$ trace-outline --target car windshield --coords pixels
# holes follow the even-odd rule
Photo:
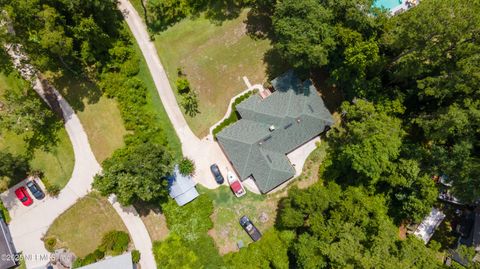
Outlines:
[[[19,200],[23,202],[24,202],[28,200],[28,199],[25,195],[24,197]]]

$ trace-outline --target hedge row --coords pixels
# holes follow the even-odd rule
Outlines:
[[[238,112],[237,111],[236,106],[240,103],[245,100],[249,97],[258,92],[258,90],[252,90],[236,98],[232,104],[232,107],[230,115],[226,118],[218,125],[214,128],[212,132],[214,137],[216,138],[216,135],[225,128],[231,124],[239,120]]]
[[[113,57],[112,62],[102,73],[99,85],[103,92],[109,97],[114,98],[118,101],[121,114],[125,127],[129,131],[134,134],[128,135],[126,142],[130,142],[154,139],[156,143],[164,144],[166,139],[165,135],[161,132],[162,126],[156,125],[155,115],[146,109],[147,99],[147,85],[138,77],[139,69],[139,56],[132,45],[122,43],[116,49],[116,53],[123,56],[117,58]]]

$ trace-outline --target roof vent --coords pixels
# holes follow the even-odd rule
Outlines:
[[[300,123],[302,121],[300,120],[302,119],[298,118],[296,119],[297,123]]]
[[[275,130],[275,126],[273,125],[272,124],[269,128],[269,129],[271,132]]]

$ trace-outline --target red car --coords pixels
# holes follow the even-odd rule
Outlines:
[[[23,205],[28,206],[32,204],[33,202],[33,201],[28,193],[27,189],[23,186],[15,190],[15,193],[17,197],[22,203]]]

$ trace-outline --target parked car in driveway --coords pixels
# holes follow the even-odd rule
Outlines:
[[[240,224],[243,228],[249,235],[253,241],[258,241],[261,237],[262,236],[260,232],[253,224],[249,219],[247,216],[242,216],[240,219]]]
[[[15,190],[15,194],[17,198],[21,201],[23,205],[28,206],[32,204],[33,202],[33,201],[28,193],[27,189],[26,188],[22,186],[23,187],[20,187]]]
[[[242,184],[238,179],[238,178],[233,172],[229,171],[227,171],[227,180],[233,193],[234,193],[237,198],[241,197],[246,194],[245,188],[244,188]]]
[[[45,196],[44,192],[42,190],[37,183],[33,180],[29,181],[28,181],[26,185],[35,198],[39,200],[43,199]]]
[[[210,169],[214,177],[216,182],[219,184],[223,184],[224,182],[224,178],[219,169],[219,168],[217,164],[212,164],[210,167]]]

